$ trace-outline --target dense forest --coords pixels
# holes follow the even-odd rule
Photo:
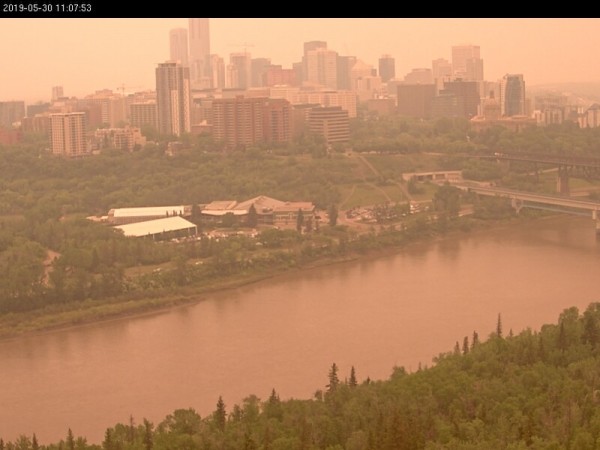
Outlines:
[[[229,450],[356,450],[449,449],[461,450],[518,449],[560,449],[593,450],[600,444],[600,303],[592,303],[582,313],[575,307],[563,310],[555,324],[546,324],[536,331],[527,329],[519,333],[505,332],[499,314],[496,328],[485,340],[474,331],[455,344],[453,349],[436,357],[431,367],[422,367],[410,374],[402,367],[394,367],[388,380],[360,379],[360,368],[351,368],[350,373],[342,374],[335,363],[324,369],[323,386],[317,387],[312,400],[280,399],[275,388],[267,400],[250,395],[240,404],[228,405],[221,396],[215,398],[215,411],[203,418],[192,408],[175,410],[159,423],[133,418],[106,429],[102,443],[92,445],[69,429],[65,431],[65,439],[58,443],[41,445],[35,436],[21,436],[14,442],[0,442],[1,450],[57,449],[72,450],[196,450],[212,449]]]
[[[467,157],[473,152],[488,154],[495,151],[528,152],[542,151],[597,156],[600,152],[599,129],[580,129],[570,124],[529,130],[516,134],[499,127],[473,136],[467,121],[455,119],[420,121],[395,116],[378,118],[367,116],[353,121],[350,147],[362,157],[350,157],[342,147],[327,153],[323,141],[307,135],[286,146],[260,146],[227,152],[206,136],[183,136],[189,147],[170,157],[164,154],[165,140],[131,153],[109,149],[94,157],[72,160],[54,157],[46,151],[47,140],[31,135],[25,143],[0,149],[0,274],[0,334],[8,331],[25,314],[32,311],[59,312],[111,303],[162,297],[176,287],[197,286],[228,277],[257,276],[269,270],[283,270],[322,258],[338,258],[396,245],[455,229],[469,230],[475,220],[512,217],[510,206],[495,199],[469,199],[450,186],[432,186],[427,198],[432,204],[434,216],[417,215],[396,222],[389,220],[391,210],[399,217],[409,198],[403,197],[403,205],[373,204],[378,223],[363,234],[331,221],[311,230],[262,230],[257,241],[241,236],[219,241],[203,238],[194,242],[177,243],[125,238],[106,226],[86,219],[89,215],[105,215],[111,207],[203,204],[214,200],[233,199],[241,201],[260,195],[291,201],[308,201],[336,216],[344,195],[363,185],[373,192],[403,185],[407,192],[419,193],[420,187],[404,181],[401,174],[417,170],[461,169],[466,179],[493,180],[499,185],[535,190],[549,188],[528,175],[528,167],[508,172],[495,163]],[[457,218],[461,202],[474,202],[474,218]],[[194,218],[201,232],[206,227],[198,215]],[[116,312],[111,308],[95,312],[100,316]],[[371,172],[360,162],[360,158],[377,169]]]

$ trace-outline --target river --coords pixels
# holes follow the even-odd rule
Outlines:
[[[192,407],[203,417],[214,411],[218,397],[222,396],[229,411],[251,393],[265,400],[274,388],[282,398],[311,398],[317,389],[325,389],[329,367],[336,362],[342,381],[354,365],[358,381],[387,379],[396,365],[412,371],[432,363],[432,357],[448,351],[476,330],[483,341],[494,331],[500,313],[505,334],[556,322],[563,309],[576,305],[582,312],[591,301],[600,301],[597,282],[600,269],[600,248],[591,219],[563,216],[470,233],[439,241],[412,245],[393,255],[350,262],[285,275],[230,291],[208,295],[200,302],[153,315],[123,319],[0,342],[0,437],[13,441],[20,434],[37,435],[39,443],[46,444],[65,438],[68,429],[94,443],[101,443],[106,428],[133,418],[139,424],[145,417],[156,425],[175,409]]]

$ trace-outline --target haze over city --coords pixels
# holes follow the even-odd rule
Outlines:
[[[449,19],[347,18],[211,18],[210,51],[228,60],[229,54],[246,50],[254,58],[265,57],[287,69],[302,58],[303,42],[319,39],[341,55],[352,55],[375,67],[380,56],[389,53],[396,61],[396,76],[400,78],[415,68],[431,67],[431,61],[438,58],[450,59],[452,45],[471,44],[480,46],[486,80],[496,81],[507,73],[522,73],[528,86],[565,82],[591,82],[599,80],[600,60],[593,57],[600,45],[600,18],[507,19],[485,18]],[[155,89],[155,65],[169,59],[169,30],[176,28],[186,28],[188,19],[182,18],[40,19],[13,18],[0,20],[0,55],[3,61],[9,61],[0,73],[0,100],[24,100],[28,103],[49,100],[52,86],[62,85],[66,96],[85,96],[99,89],[116,89],[124,84],[132,90]]]

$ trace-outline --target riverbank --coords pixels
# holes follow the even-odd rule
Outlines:
[[[282,275],[302,271],[317,270],[322,267],[362,259],[374,259],[397,253],[410,246],[422,243],[454,239],[469,233],[474,233],[514,226],[531,219],[514,218],[498,220],[474,221],[470,219],[458,219],[464,223],[469,223],[468,227],[458,225],[445,232],[417,236],[417,238],[397,245],[386,246],[359,251],[354,250],[344,255],[317,258],[292,267],[285,268],[280,266],[249,274],[236,274],[232,276],[213,280],[209,283],[195,284],[178,288],[176,292],[155,291],[139,292],[136,298],[115,298],[108,300],[86,300],[82,302],[53,305],[43,309],[21,313],[11,313],[0,316],[0,339],[4,340],[13,339],[30,335],[36,335],[103,322],[156,314],[202,301],[209,294],[238,288]]]

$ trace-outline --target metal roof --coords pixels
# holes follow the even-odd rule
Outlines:
[[[165,232],[182,230],[196,227],[196,225],[189,221],[178,216],[177,216],[163,218],[135,223],[116,226],[112,228],[122,230],[125,236],[139,237],[158,234]]]
[[[145,207],[119,208],[113,209],[113,217],[135,217],[139,216],[141,217],[154,216],[158,217],[163,216],[167,216],[167,211],[170,217],[172,215],[184,214],[185,206],[181,205],[176,206],[167,206]],[[176,214],[173,214],[174,210]]]

